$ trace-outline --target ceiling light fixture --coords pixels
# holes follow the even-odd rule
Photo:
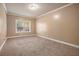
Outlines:
[[[29,9],[34,10],[38,9],[40,7],[36,4],[30,4],[29,7]]]

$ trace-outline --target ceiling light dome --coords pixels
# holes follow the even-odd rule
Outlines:
[[[29,9],[34,10],[38,9],[40,7],[36,4],[31,4],[30,6],[29,4]]]

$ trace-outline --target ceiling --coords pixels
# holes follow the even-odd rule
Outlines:
[[[24,16],[32,16],[36,17],[41,15],[49,11],[54,10],[57,8],[61,7],[62,6],[67,4],[65,3],[35,3],[40,7],[36,10],[30,10],[28,7],[28,5],[32,4],[30,3],[6,3],[7,10],[8,14],[14,14]]]

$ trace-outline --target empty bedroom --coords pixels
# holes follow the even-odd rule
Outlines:
[[[79,56],[79,3],[0,3],[0,56]]]

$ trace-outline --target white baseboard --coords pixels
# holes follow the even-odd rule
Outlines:
[[[0,51],[1,51],[4,45],[7,40],[7,38],[6,38],[0,47]]]
[[[78,48],[79,50],[79,45],[74,44],[66,42],[59,40],[54,39],[44,36],[38,35],[36,36],[40,37],[53,41],[64,44],[70,46],[75,47],[73,48]]]
[[[24,35],[16,36],[7,37],[8,39],[11,38],[23,37],[26,36],[35,36],[37,34],[32,34],[28,35]]]
[[[19,37],[30,36],[36,36],[36,34],[30,34],[32,35],[27,35],[15,36],[7,37],[4,41],[0,47],[0,51],[1,51],[4,45],[8,38],[14,38]]]

